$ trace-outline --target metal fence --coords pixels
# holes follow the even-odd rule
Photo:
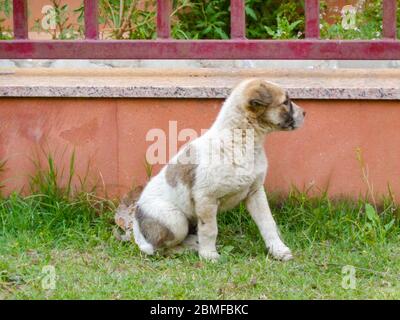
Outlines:
[[[28,40],[27,0],[13,0],[13,6],[14,40],[0,41],[0,59],[292,59],[316,59],[353,60],[357,59],[386,60],[400,60],[400,41],[396,39],[396,13],[397,5],[396,0],[383,0],[383,38],[379,40],[320,40],[319,28],[320,22],[319,16],[320,12],[318,0],[305,0],[305,39],[297,40],[252,40],[246,39],[245,10],[245,0],[231,0],[231,40],[175,40],[170,37],[171,29],[170,17],[172,10],[172,0],[157,0],[157,40],[98,40],[98,0],[84,0],[85,40]]]

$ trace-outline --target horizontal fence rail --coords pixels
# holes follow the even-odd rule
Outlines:
[[[231,40],[175,40],[171,38],[171,24],[170,17],[172,10],[172,0],[157,0],[157,40],[98,40],[98,0],[84,0],[85,40],[28,40],[27,7],[27,0],[13,0],[13,6],[14,40],[0,41],[0,59],[292,59],[315,59],[356,60],[360,59],[383,60],[400,60],[400,42],[396,38],[396,13],[397,5],[396,0],[383,0],[383,40],[320,40],[319,0],[305,0],[305,40],[246,40],[245,15],[245,0],[231,0]]]

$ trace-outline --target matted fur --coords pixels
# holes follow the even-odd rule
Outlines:
[[[247,209],[257,225],[271,255],[279,260],[288,260],[292,258],[290,250],[281,240],[274,220],[269,208],[263,185],[267,170],[267,159],[263,148],[265,135],[271,132],[281,130],[294,130],[302,125],[305,113],[301,108],[292,102],[285,91],[275,84],[259,79],[249,79],[238,84],[224,103],[218,116],[211,128],[202,136],[192,141],[179,152],[156,176],[151,179],[136,202],[129,205],[122,203],[117,211],[116,219],[126,232],[127,239],[132,231],[135,241],[144,253],[153,254],[156,249],[162,247],[173,247],[185,242],[190,229],[197,225],[198,245],[198,253],[203,259],[216,260],[219,256],[216,249],[216,240],[218,232],[216,216],[218,212],[231,209],[238,205],[241,201],[245,201]],[[124,217],[130,221],[120,224],[121,212],[125,210],[130,213]],[[243,143],[247,138],[251,139],[251,144]],[[235,157],[239,149],[240,158]],[[218,157],[213,159],[215,150]]]

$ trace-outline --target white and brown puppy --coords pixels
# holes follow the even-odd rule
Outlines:
[[[132,203],[122,203],[117,211],[116,218],[117,224],[127,231],[126,240],[133,231],[135,241],[141,250],[147,254],[153,254],[155,250],[161,247],[173,247],[183,242],[188,236],[190,228],[197,225],[198,245],[199,256],[211,260],[217,260],[219,256],[216,248],[217,230],[217,213],[231,209],[244,200],[250,214],[256,223],[271,255],[277,259],[286,261],[292,258],[291,251],[281,240],[267,201],[263,186],[267,168],[267,161],[263,146],[266,133],[281,130],[293,130],[303,125],[305,113],[300,107],[293,103],[283,89],[276,85],[260,79],[248,79],[237,85],[224,103],[216,120],[210,129],[202,136],[190,142],[148,183],[137,200]]]

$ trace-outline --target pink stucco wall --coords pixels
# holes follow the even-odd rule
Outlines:
[[[24,187],[27,192],[27,182],[35,167],[32,160],[36,158],[35,154],[43,155],[50,152],[55,155],[58,166],[68,169],[68,160],[73,149],[76,153],[77,172],[81,177],[89,170],[91,182],[97,182],[101,190],[104,185],[109,195],[123,194],[133,185],[143,184],[146,180],[145,155],[147,147],[153,143],[144,139],[151,128],[161,128],[168,134],[168,121],[177,121],[178,130],[191,127],[198,132],[209,127],[220,108],[222,101],[213,99],[76,99],[0,98],[0,159],[7,159],[5,172],[0,173],[0,178],[7,192]],[[400,137],[396,120],[400,118],[400,101],[383,101],[301,100],[297,103],[306,109],[307,115],[305,127],[295,132],[274,133],[267,137],[266,148],[270,164],[266,185],[269,190],[288,191],[292,184],[302,189],[314,186],[314,190],[327,188],[332,196],[342,195],[355,196],[366,191],[367,187],[362,177],[361,166],[356,157],[356,149],[361,149],[374,191],[379,194],[387,193],[388,183],[396,194],[400,194]],[[161,166],[154,166],[155,174]]]

